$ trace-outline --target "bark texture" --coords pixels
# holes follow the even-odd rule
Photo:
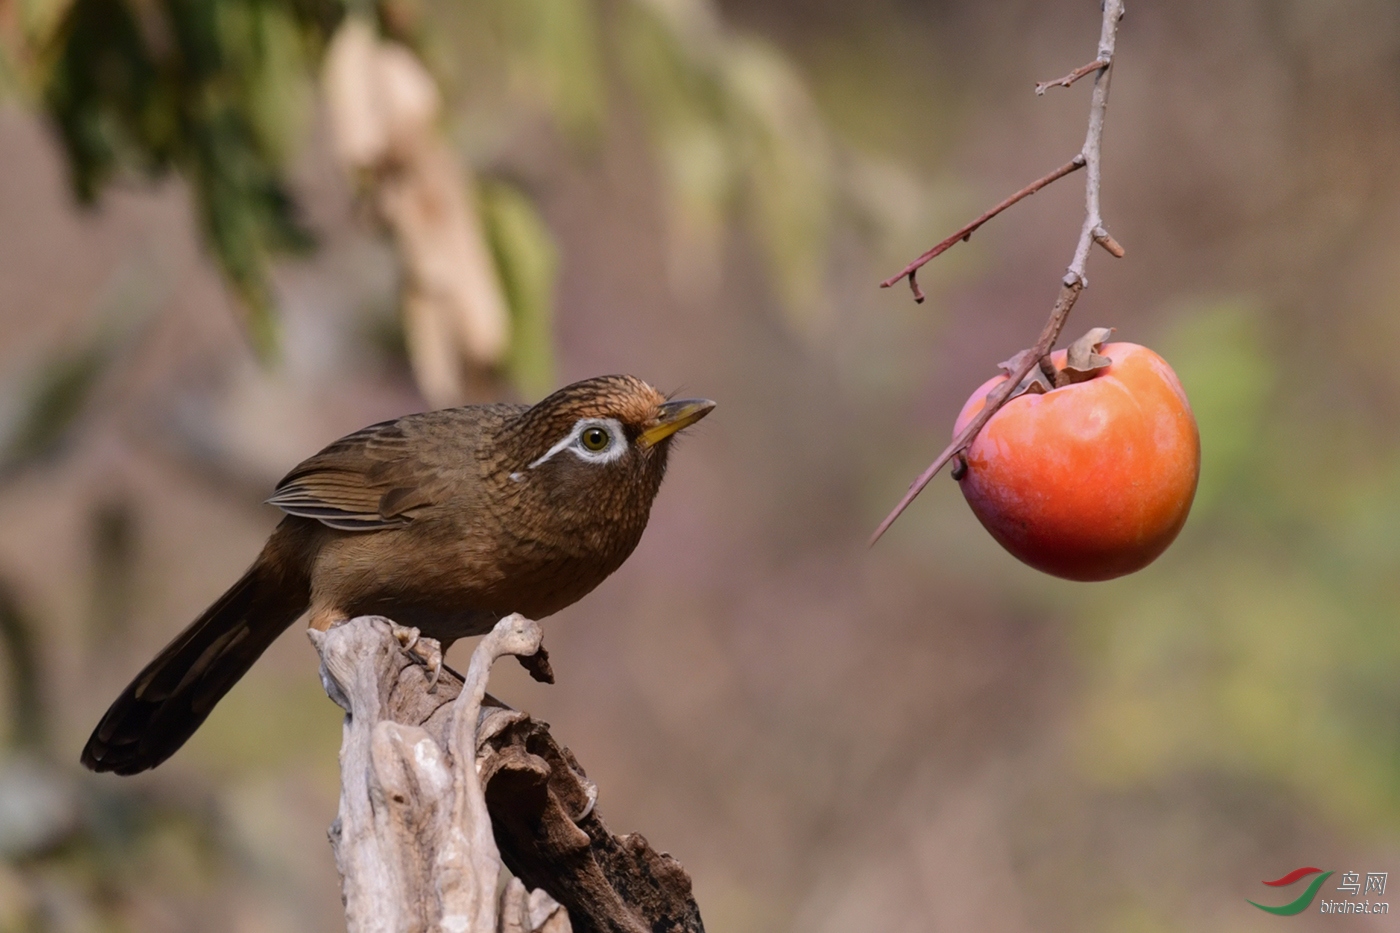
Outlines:
[[[356,619],[310,637],[322,659],[322,676],[328,695],[347,711],[341,754],[342,792],[339,813],[331,829],[350,933],[442,930],[456,933],[626,931],[633,933],[701,933],[703,927],[687,873],[670,855],[656,853],[640,835],[613,836],[596,810],[597,790],[570,751],[553,740],[547,725],[486,697],[490,665],[505,653],[532,659],[541,649],[539,624],[516,615],[502,620],[478,645],[463,681],[445,668],[434,686],[428,668],[402,647],[417,634],[375,616]],[[437,646],[420,638],[411,650],[431,659]],[[513,875],[503,887],[502,863]]]

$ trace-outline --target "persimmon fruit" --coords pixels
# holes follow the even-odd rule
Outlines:
[[[1152,350],[1129,342],[1102,344],[1098,369],[1081,381],[1015,397],[993,416],[964,453],[959,482],[965,497],[980,522],[1007,551],[1035,569],[1070,580],[1099,582],[1134,572],[1150,564],[1171,544],[1185,523],[1198,482],[1200,451],[1198,429],[1187,398],[1171,367]],[[972,394],[956,420],[955,437],[983,407],[987,393],[1009,377],[1002,375],[987,381]],[[1065,370],[1066,351],[1051,354],[1057,371]]]

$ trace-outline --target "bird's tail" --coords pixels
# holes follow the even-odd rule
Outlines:
[[[130,775],[158,766],[179,749],[205,720],[211,710],[272,643],[309,606],[310,585],[305,573],[286,569],[286,563],[272,559],[276,536],[245,575],[158,654],[122,693],[99,722],[82,753],[81,761],[90,770]]]

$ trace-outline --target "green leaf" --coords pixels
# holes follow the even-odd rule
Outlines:
[[[44,97],[68,155],[72,184],[80,199],[91,203],[115,176],[136,174],[154,177],[175,169],[191,183],[206,242],[248,311],[246,322],[251,340],[265,358],[273,354],[277,338],[268,278],[268,263],[276,253],[304,251],[312,244],[283,177],[282,165],[308,107],[311,59],[339,18],[341,6],[333,0],[155,0],[136,8],[118,0],[74,0],[55,30],[45,55],[50,64]]]
[[[484,184],[481,191],[482,218],[512,318],[512,341],[505,367],[516,387],[528,398],[542,398],[554,385],[553,311],[554,287],[558,266],[558,254],[552,235],[530,200],[519,190],[502,182]]]

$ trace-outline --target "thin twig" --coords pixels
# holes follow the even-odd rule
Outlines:
[[[915,278],[918,269],[960,241],[965,241],[982,225],[1000,213],[1049,184],[1085,166],[1086,162],[1082,152],[1065,164],[1013,194],[921,255],[898,273],[880,283],[880,287],[889,288],[907,275],[917,303],[925,299]]]
[[[1009,399],[1013,392],[1055,343],[1068,315],[1084,286],[1080,280],[1063,282],[1060,294],[1040,338],[1032,349],[1018,354],[1017,363],[1007,379],[988,393],[983,408],[944,451],[913,482],[902,499],[880,524],[870,538],[869,543],[872,547],[906,508],[953,457],[970,446],[971,442],[990,419]]]
[[[1104,229],[1101,226],[1094,231],[1093,236],[1094,241],[1104,248],[1111,255],[1116,258],[1123,258],[1125,255],[1125,249]]]
[[[1062,281],[1059,295],[1036,344],[1016,357],[1016,364],[1006,380],[989,392],[983,408],[954,440],[911,485],[903,498],[877,528],[869,541],[872,546],[943,467],[957,454],[966,449],[984,426],[1009,399],[1017,387],[1055,343],[1073,306],[1088,283],[1085,271],[1089,249],[1098,240],[1108,250],[1110,241],[1121,252],[1122,248],[1108,236],[1102,222],[1100,206],[1102,133],[1118,26],[1123,13],[1123,0],[1105,0],[1095,77],[1085,142],[1080,156],[1086,168],[1085,218],[1072,260]],[[916,261],[905,274],[912,274],[922,263]]]
[[[1048,88],[1057,86],[1067,88],[1082,78],[1093,72],[1107,67],[1110,63],[1108,59],[1101,58],[1080,67],[1058,79],[1051,81],[1037,83],[1035,87],[1035,93],[1039,96],[1043,95]]]

